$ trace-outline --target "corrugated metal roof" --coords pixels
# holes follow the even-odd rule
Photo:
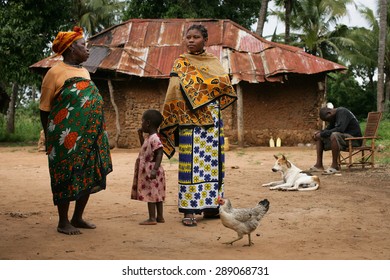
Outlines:
[[[159,78],[168,78],[174,61],[182,53],[186,51],[183,41],[187,28],[194,23],[203,24],[208,30],[209,36],[207,50],[219,57],[226,70],[232,75],[232,80],[234,84],[242,80],[252,83],[257,83],[267,81],[282,81],[283,75],[288,73],[307,74],[313,74],[347,69],[343,66],[306,53],[301,49],[286,45],[270,42],[229,20],[191,19],[132,19],[109,28],[94,36],[89,38],[88,43],[90,50],[90,58],[82,64],[91,72],[102,71],[109,71],[142,77]],[[29,67],[36,71],[51,67],[60,57],[48,57]]]

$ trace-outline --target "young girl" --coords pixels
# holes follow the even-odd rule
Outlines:
[[[142,146],[135,164],[134,177],[131,195],[131,199],[148,202],[149,219],[146,220],[140,223],[140,225],[155,225],[158,223],[164,223],[165,221],[163,217],[163,202],[165,199],[165,191],[166,187],[164,170],[161,165],[163,154],[163,146],[157,133],[158,129],[162,122],[163,118],[160,112],[156,110],[146,110],[142,117],[142,128],[138,129],[139,138]],[[143,133],[149,134],[144,138]]]

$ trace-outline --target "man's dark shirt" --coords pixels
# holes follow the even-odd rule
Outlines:
[[[362,135],[359,123],[353,113],[349,110],[343,107],[338,107],[336,110],[335,118],[325,129],[321,131],[320,135],[324,138],[328,138],[333,132],[337,132],[349,134],[355,137],[361,137]]]

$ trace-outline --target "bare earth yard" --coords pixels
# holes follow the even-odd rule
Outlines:
[[[351,172],[344,170],[341,175],[320,175],[321,185],[319,190],[311,192],[293,192],[271,191],[267,188],[261,187],[262,183],[279,179],[281,175],[270,172],[274,161],[273,154],[284,153],[291,161],[302,169],[306,169],[314,164],[315,150],[307,147],[285,147],[277,148],[255,147],[240,149],[234,148],[226,153],[225,196],[230,198],[234,207],[250,207],[266,197],[270,202],[270,209],[259,228],[252,234],[253,247],[242,247],[247,241],[246,237],[231,246],[221,244],[236,237],[235,232],[222,226],[220,220],[203,220],[199,215],[197,227],[184,227],[181,223],[182,215],[178,213],[176,193],[177,171],[177,159],[169,160],[164,158],[163,162],[167,178],[167,197],[164,207],[166,223],[153,226],[141,226],[137,223],[147,218],[147,208],[145,203],[130,200],[130,190],[137,150],[113,149],[112,153],[114,172],[109,175],[107,190],[91,196],[85,217],[97,225],[96,230],[84,230],[81,236],[67,236],[56,232],[57,213],[52,201],[46,155],[33,147],[0,147],[0,162],[0,259],[5,260],[69,260],[85,259],[98,260],[137,260],[146,259],[169,260],[204,259],[253,260],[261,259],[276,260],[330,260],[377,260],[390,259],[390,168],[378,167],[371,169],[354,168]],[[330,153],[326,153],[325,164],[330,164]]]

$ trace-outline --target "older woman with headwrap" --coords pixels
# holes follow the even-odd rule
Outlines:
[[[49,163],[49,168],[54,205],[57,206],[59,218],[57,232],[72,235],[81,233],[79,228],[94,229],[95,225],[83,219],[83,214],[90,195],[106,188],[106,175],[112,171],[112,165],[103,113],[103,101],[96,86],[91,80],[89,72],[80,64],[88,59],[89,54],[81,28],[76,27],[70,32],[59,32],[53,43],[52,48],[56,55],[63,55],[63,60],[52,67],[47,73],[42,81],[40,104],[41,121],[46,137],[46,147]],[[76,201],[73,215],[71,220],[67,219],[70,201]]]
[[[224,172],[224,138],[221,111],[234,102],[238,98],[231,84],[229,77],[217,57],[205,51],[204,47],[208,39],[207,29],[201,25],[192,25],[186,32],[185,41],[188,53],[182,54],[174,63],[163,109],[164,121],[160,128],[160,132],[165,154],[171,159],[175,151],[175,144],[179,143],[178,202],[179,212],[185,214],[181,222],[186,226],[196,226],[197,222],[194,215],[203,213],[203,217],[215,217],[218,213],[218,196],[223,196]]]

